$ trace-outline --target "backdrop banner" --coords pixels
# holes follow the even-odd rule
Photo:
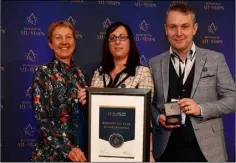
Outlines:
[[[165,16],[167,8],[171,5],[177,3],[188,3],[194,7],[196,11],[196,17],[199,27],[196,35],[194,41],[197,46],[218,51],[224,54],[232,75],[235,77],[235,1],[146,1],[142,0],[132,1],[99,0],[95,1],[85,0],[75,0],[71,1],[37,1],[33,2],[27,1],[22,2],[12,1],[3,1],[1,8],[1,81],[1,123],[1,161],[21,162],[25,162],[29,161],[36,137],[38,133],[33,113],[31,102],[31,90],[32,74],[36,66],[50,62],[53,55],[47,44],[47,29],[50,23],[60,20],[65,20],[72,23],[76,30],[77,41],[76,50],[74,56],[77,66],[86,71],[89,82],[101,60],[101,54],[102,42],[105,36],[105,31],[112,22],[121,21],[125,22],[132,28],[138,48],[141,54],[140,60],[143,65],[147,65],[149,59],[169,49],[169,44],[164,31]],[[235,161],[235,114],[224,115],[225,138],[229,161]]]

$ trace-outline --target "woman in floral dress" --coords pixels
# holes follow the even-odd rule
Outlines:
[[[35,148],[32,154],[31,161],[44,161],[48,162],[51,161],[55,162],[64,161],[62,162],[69,161],[83,162],[87,160],[84,154],[84,146],[83,141],[84,128],[83,106],[78,101],[78,89],[87,85],[85,79],[85,78],[80,69],[75,66],[72,59],[72,55],[75,49],[76,39],[75,31],[73,27],[70,23],[63,21],[59,21],[51,24],[48,29],[48,45],[54,51],[54,56],[50,63],[37,67],[33,75],[33,82],[32,86],[33,92],[33,103],[34,113],[39,132],[39,136],[35,144]]]

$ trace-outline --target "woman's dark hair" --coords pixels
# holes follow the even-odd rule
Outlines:
[[[103,43],[102,58],[101,66],[103,67],[103,71],[105,71],[105,73],[109,73],[114,67],[114,62],[113,57],[110,51],[109,46],[109,38],[110,34],[118,28],[118,27],[123,26],[127,31],[130,42],[130,49],[128,59],[126,65],[126,67],[131,68],[136,68],[136,66],[140,65],[140,56],[139,52],[137,48],[135,39],[130,27],[122,22],[116,22],[112,24],[111,24],[106,31],[106,33],[105,38]]]

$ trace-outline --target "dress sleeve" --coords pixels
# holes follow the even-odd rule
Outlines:
[[[33,75],[32,94],[33,99],[32,99],[34,115],[36,120],[37,126],[38,124],[40,138],[38,142],[38,150],[36,146],[36,152],[32,158],[38,161],[45,161],[56,160],[52,157],[63,158],[67,158],[68,154],[75,145],[73,145],[69,138],[67,133],[68,129],[66,124],[68,116],[68,114],[64,114],[56,115],[53,113],[52,104],[52,97],[50,92],[52,92],[52,86],[48,75],[44,72],[42,67],[38,67],[35,71]]]
[[[100,74],[98,73],[100,73],[99,70],[96,70],[94,73],[91,83],[91,87],[94,87],[99,84],[96,83],[100,80],[98,79]]]
[[[148,67],[142,67],[141,78],[140,82],[138,86],[138,88],[150,88],[151,90],[151,99],[153,99],[154,91],[154,86],[153,81],[150,70]]]

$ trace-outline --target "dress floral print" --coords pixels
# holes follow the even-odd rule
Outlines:
[[[77,97],[78,88],[77,85],[78,84],[83,87],[83,86],[87,85],[84,76],[80,70],[71,62],[71,66],[68,65],[54,58],[49,64],[42,66],[37,67],[34,73],[33,78],[33,83],[32,87],[33,91],[33,105],[35,118],[38,126],[39,132],[39,136],[37,140],[36,139],[35,149],[32,154],[32,161],[68,161],[67,157],[72,148],[78,146],[79,140],[77,135],[78,129],[78,116],[82,116],[81,112],[83,108],[80,104]]]

